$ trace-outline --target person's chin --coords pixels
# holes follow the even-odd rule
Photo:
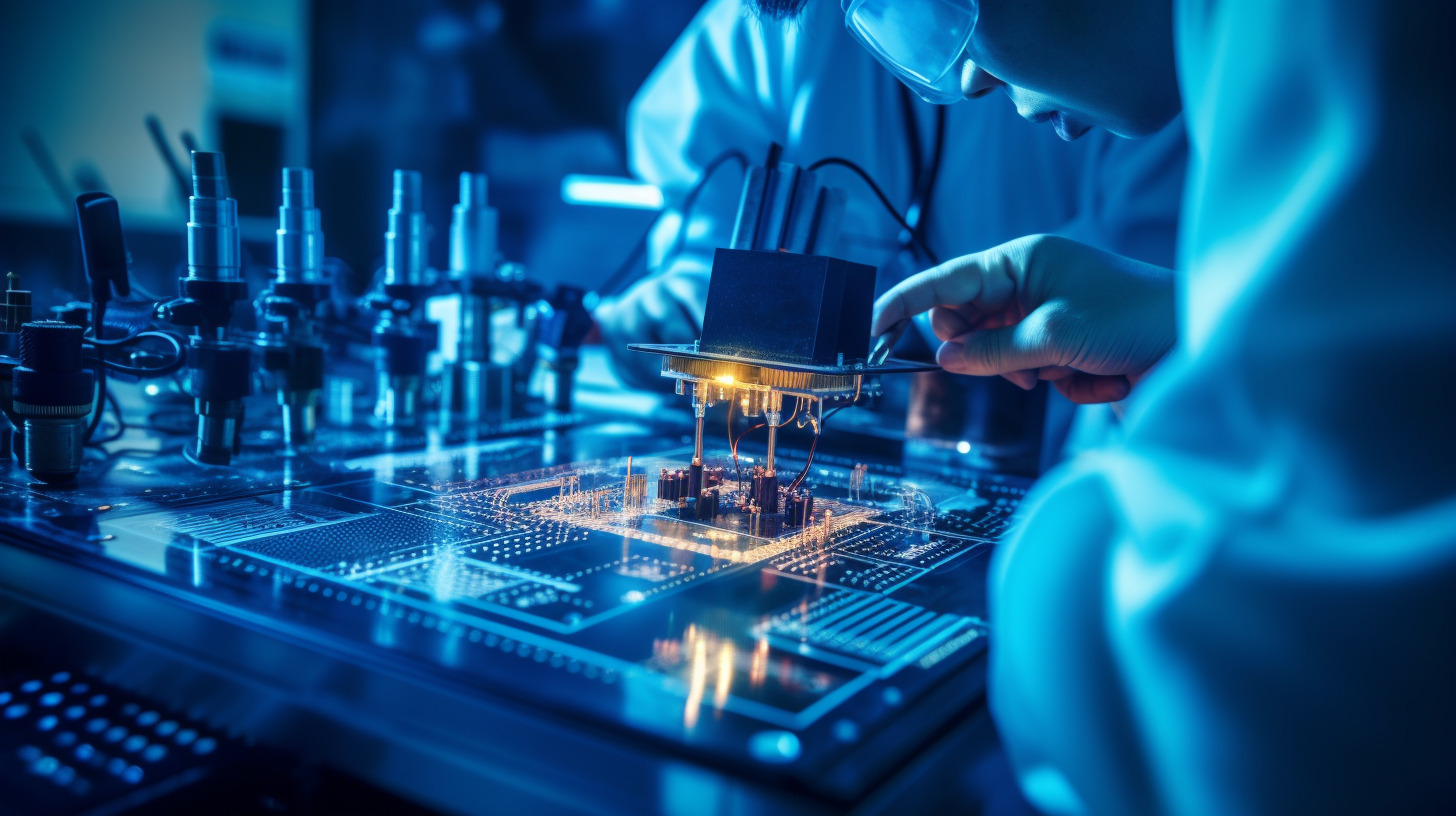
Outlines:
[[[1050,116],[1049,120],[1058,136],[1063,140],[1069,142],[1074,141],[1084,136],[1092,127],[1067,118],[1062,112],[1057,111]]]

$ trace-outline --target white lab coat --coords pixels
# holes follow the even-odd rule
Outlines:
[[[829,155],[847,158],[863,166],[902,211],[909,202],[913,177],[898,81],[846,32],[838,0],[811,0],[800,20],[767,23],[752,15],[743,0],[715,0],[704,7],[639,91],[628,113],[630,162],[636,175],[664,188],[670,207],[677,207],[708,162],[730,147],[761,163],[771,141],[784,144],[784,160],[804,166]],[[1132,142],[1098,132],[1068,145],[1049,128],[1029,125],[1000,97],[950,106],[942,167],[929,215],[929,242],[943,260],[1029,234],[1055,231],[1104,248],[1164,266],[1171,266],[1186,150],[1181,121],[1147,140]],[[689,342],[695,335],[664,336],[661,329],[686,310],[700,326],[713,248],[728,244],[739,196],[741,174],[725,166],[691,214],[687,250],[664,258],[682,223],[670,215],[654,233],[649,266],[659,272],[597,310],[598,322],[611,349],[629,342]],[[896,266],[898,228],[860,180],[842,168],[829,167],[820,176],[850,194],[839,256],[880,267],[880,290],[921,269]],[[915,100],[924,155],[933,149],[934,107]]]
[[[1337,3],[1182,0],[1177,9],[1179,72],[1192,150],[1180,254],[1180,345],[1133,396],[1123,444],[1075,460],[1039,484],[1016,536],[999,550],[992,573],[991,707],[1028,795],[1051,814],[1456,813],[1456,429],[1456,284],[1450,243],[1456,227],[1451,5],[1355,0]]]

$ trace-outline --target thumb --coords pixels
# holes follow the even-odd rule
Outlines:
[[[1010,326],[974,332],[943,344],[937,354],[937,363],[950,372],[980,376],[997,376],[1019,371],[1033,371],[1044,367],[1061,365],[1064,361],[1061,350],[1054,345],[1053,340],[1036,311],[1020,322]]]

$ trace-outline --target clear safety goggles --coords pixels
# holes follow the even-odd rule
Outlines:
[[[842,0],[847,28],[881,63],[926,101],[936,104],[948,104],[961,99],[959,66],[978,18],[979,0]]]

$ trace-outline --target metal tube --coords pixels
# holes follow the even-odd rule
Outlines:
[[[427,283],[427,253],[429,230],[422,207],[422,184],[420,172],[396,169],[393,184],[393,205],[388,214],[388,228],[385,236],[386,241],[384,285],[423,285]]]
[[[703,465],[704,431],[704,421],[706,409],[706,389],[702,383],[694,382],[693,406],[695,417],[695,429],[694,450],[692,464]]]

